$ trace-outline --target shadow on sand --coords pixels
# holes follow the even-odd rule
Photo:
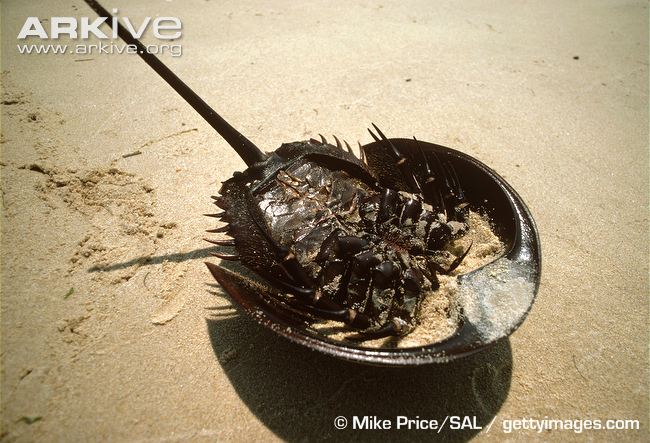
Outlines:
[[[90,273],[103,272],[108,272],[126,269],[133,266],[157,265],[166,261],[177,263],[211,257],[211,253],[217,252],[221,249],[214,247],[208,247],[199,249],[184,253],[175,253],[153,256],[140,256],[126,261],[100,266],[92,266],[86,271]]]
[[[443,421],[447,415],[476,417],[476,425],[484,427],[490,423],[507,397],[511,382],[512,356],[509,341],[503,340],[492,348],[452,363],[409,368],[389,368],[365,366],[335,359],[293,344],[256,324],[247,317],[237,315],[233,317],[207,320],[208,333],[216,356],[242,400],[259,419],[279,437],[289,442],[338,440],[373,441],[383,437],[395,441],[439,439],[446,441],[466,441],[479,432],[479,429],[451,430],[448,424],[437,436],[432,430],[395,430],[397,416]],[[367,431],[351,430],[353,416],[375,416],[393,421],[393,431]],[[333,424],[337,416],[347,417],[349,429],[337,430]]]

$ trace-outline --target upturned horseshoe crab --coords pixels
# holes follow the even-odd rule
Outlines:
[[[373,364],[406,365],[445,361],[476,352],[511,334],[523,321],[533,303],[541,275],[541,255],[535,222],[523,201],[505,180],[479,161],[456,150],[418,140],[387,138],[375,124],[370,132],[375,142],[359,146],[360,158],[356,157],[347,142],[331,144],[324,138],[284,144],[272,153],[263,152],[221,117],[118,23],[118,35],[128,44],[137,46],[139,56],[170,84],[236,151],[249,167],[225,181],[214,203],[225,211],[210,215],[228,223],[207,232],[228,234],[231,238],[207,240],[215,244],[235,249],[233,254],[215,253],[221,259],[239,261],[261,278],[261,283],[212,263],[205,263],[213,276],[238,305],[264,326],[297,343],[340,358]],[[472,245],[447,260],[439,258],[449,242],[468,231],[467,211],[477,210],[490,219],[506,249],[502,256],[488,264],[458,277],[458,308],[461,313],[455,333],[444,340],[406,349],[370,348],[363,345],[366,340],[390,336],[406,336],[418,323],[419,308],[424,298],[439,289],[438,275],[451,272],[462,262]],[[351,340],[337,341],[312,328],[313,323],[332,319],[355,333]],[[85,0],[101,17],[112,17],[94,0]]]

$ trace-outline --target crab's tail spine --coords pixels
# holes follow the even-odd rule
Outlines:
[[[135,45],[138,55],[157,73],[184,99],[231,145],[248,166],[265,160],[267,156],[254,144],[227,122],[154,55],[150,53],[142,43],[131,35],[117,20],[113,21],[113,17],[96,0],[84,0],[100,17],[107,17],[106,22],[112,30],[114,22],[117,26],[117,33],[128,45]]]

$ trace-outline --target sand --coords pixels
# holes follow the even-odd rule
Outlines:
[[[202,263],[212,250],[201,239],[214,222],[199,215],[214,210],[209,197],[242,163],[213,131],[137,57],[125,55],[20,55],[15,38],[27,16],[95,16],[81,1],[22,2],[2,1],[2,95],[1,182],[2,262],[1,337],[2,441],[251,441],[374,440],[386,436],[395,441],[434,440],[432,431],[339,431],[332,426],[335,416],[419,417],[442,420],[448,414],[476,416],[477,424],[492,430],[441,431],[449,440],[644,440],[648,433],[648,15],[646,2],[597,1],[561,2],[335,2],[319,3],[193,0],[114,2],[121,14],[139,21],[146,15],[179,16],[183,23],[183,56],[162,59],[216,109],[259,146],[270,151],[285,142],[332,134],[351,141],[370,142],[366,129],[372,121],[391,137],[412,137],[460,149],[494,168],[513,185],[530,207],[540,230],[544,269],[537,300],[525,324],[507,340],[482,353],[454,363],[410,369],[373,368],[346,363],[296,347],[237,313]],[[503,432],[504,419],[525,418],[639,419],[641,431]]]

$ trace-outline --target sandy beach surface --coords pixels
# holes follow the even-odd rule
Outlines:
[[[449,2],[356,0],[335,2],[164,0],[105,2],[138,24],[147,16],[177,16],[182,22],[182,56],[162,55],[162,60],[231,123],[263,149],[274,150],[282,143],[333,133],[354,143],[372,141],[365,129],[374,121],[391,137],[413,137],[458,149],[485,162],[509,181],[529,205],[540,231],[544,269],[537,300],[525,324],[507,340],[482,353],[451,364],[402,369],[368,367],[336,360],[293,345],[240,314],[203,265],[212,250],[201,238],[215,222],[200,215],[214,210],[209,196],[244,163],[185,102],[136,56],[125,54],[19,54],[16,38],[27,17],[37,15],[48,29],[52,17],[96,17],[80,0],[31,2],[4,0],[1,6],[2,63],[1,214],[2,232],[1,367],[2,441],[375,441],[382,436],[394,441],[446,440],[511,441],[645,441],[648,435],[648,5],[641,1]],[[480,430],[351,430],[353,417],[445,419],[449,415],[473,417]],[[512,419],[637,420],[640,430],[507,431]],[[333,425],[337,416],[347,417],[350,427],[340,431]],[[148,31],[145,43],[161,43]],[[79,43],[62,36],[57,43]]]

